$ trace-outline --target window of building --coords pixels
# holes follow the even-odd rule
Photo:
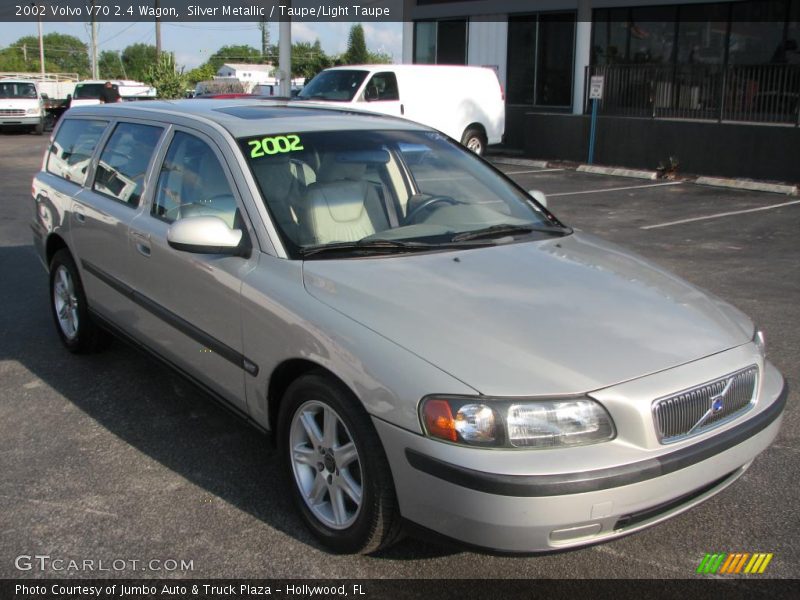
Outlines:
[[[681,6],[679,10],[679,16],[676,61],[680,65],[703,64],[719,65],[724,63],[729,26],[730,6],[728,2],[709,5],[689,5]]]
[[[428,21],[416,21],[415,26],[415,33],[414,37],[415,43],[414,62],[420,64],[441,64],[462,65],[467,64],[467,41],[468,21],[464,19],[458,20]]]
[[[85,183],[88,167],[96,146],[108,123],[103,121],[76,119],[66,119],[61,125],[55,138],[49,149],[47,167],[48,172],[67,180],[81,185]]]
[[[783,0],[752,0],[733,4],[729,46],[729,64],[761,64],[778,62],[785,51],[785,34],[787,15],[787,2]]]
[[[574,54],[575,13],[544,13],[536,15],[513,16],[509,18],[507,76],[507,103],[548,107],[568,107],[571,103]]]
[[[118,123],[100,155],[93,187],[96,191],[132,206],[138,206],[142,194],[145,175],[163,128],[135,123]]]

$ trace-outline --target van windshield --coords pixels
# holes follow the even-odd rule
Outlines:
[[[572,232],[537,204],[522,190],[472,153],[437,132],[390,130],[384,131],[360,130],[274,134],[241,138],[239,143],[260,188],[262,196],[290,256],[294,258],[359,256],[368,253],[398,253],[423,250],[431,251],[506,243],[566,234]]]
[[[20,82],[0,82],[0,98],[8,99],[13,98],[36,98],[37,96],[35,87],[32,83]]]
[[[369,72],[361,70],[332,70],[321,72],[297,94],[296,99],[337,101],[347,102],[352,100]]]

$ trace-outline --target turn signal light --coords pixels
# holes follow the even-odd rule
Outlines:
[[[424,418],[426,429],[429,435],[454,442],[458,440],[455,421],[449,403],[444,400],[433,399],[426,402],[424,406]]]

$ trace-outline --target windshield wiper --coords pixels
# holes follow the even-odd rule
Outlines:
[[[451,239],[452,242],[459,242],[484,238],[494,238],[508,235],[523,234],[535,232],[549,233],[555,235],[565,235],[570,234],[572,229],[554,226],[521,225],[507,224],[499,224],[475,230],[467,231],[454,235]]]
[[[387,253],[402,252],[424,251],[438,248],[438,245],[416,242],[407,242],[398,240],[378,239],[369,239],[352,242],[338,242],[329,244],[300,248],[299,252],[301,256],[306,257],[326,253],[334,253],[352,251],[383,252]]]

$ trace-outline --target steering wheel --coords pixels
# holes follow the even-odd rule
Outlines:
[[[452,205],[465,204],[465,202],[461,200],[457,200],[449,196],[443,195],[434,195],[424,201],[413,209],[405,218],[405,223],[412,223],[418,214],[434,205],[443,202]]]

